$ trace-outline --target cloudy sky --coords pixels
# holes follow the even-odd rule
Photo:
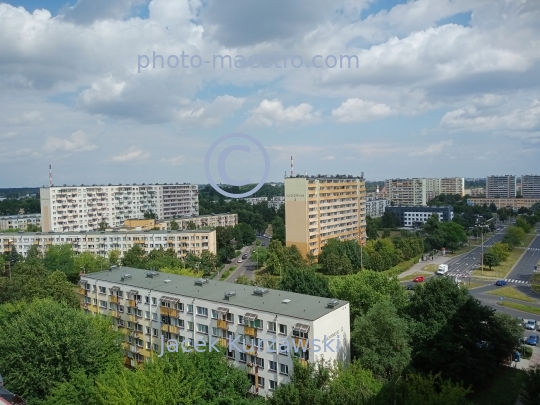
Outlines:
[[[439,176],[483,177],[489,174],[539,174],[540,141],[540,2],[536,0],[254,0],[82,0],[74,1],[0,0],[0,187],[40,186],[48,183],[48,164],[53,164],[54,184],[190,182],[206,183],[205,157],[212,144],[227,133],[244,133],[259,140],[269,155],[271,180],[279,182],[290,168],[290,155],[294,156],[295,172],[314,174],[364,174],[369,181],[394,177]],[[224,162],[231,178],[258,181],[264,169],[262,154],[252,143],[250,153],[235,150]],[[219,144],[209,161],[211,175],[221,182],[216,170],[219,151],[234,144],[249,145],[248,140],[229,141]],[[212,66],[215,55],[230,56],[240,67]],[[242,67],[241,60],[252,56],[252,66]],[[349,68],[343,55],[356,55]],[[316,54],[321,69],[310,65]],[[258,64],[264,56],[272,66]]]

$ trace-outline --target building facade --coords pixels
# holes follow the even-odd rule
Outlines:
[[[427,192],[426,179],[414,178],[412,179],[391,179],[385,181],[385,187],[387,195],[387,199],[394,205],[399,206],[422,206],[427,204]]]
[[[137,185],[62,187],[53,187],[41,188],[40,192],[41,200],[41,224],[44,232],[52,231],[57,232],[98,230],[101,223],[105,222],[108,227],[118,227],[122,225],[124,220],[143,218],[145,212],[150,211],[156,214],[157,219],[167,219],[175,217],[188,217],[198,215],[199,209],[197,185],[185,184],[165,185]]]
[[[275,209],[277,211],[281,206],[285,204],[285,197],[283,196],[275,196],[269,201],[268,202],[268,206]]]
[[[200,256],[205,249],[216,255],[216,230],[211,230],[175,231],[138,231],[86,232],[42,233],[0,233],[0,243],[4,253],[10,252],[12,246],[16,247],[18,253],[26,257],[30,247],[36,245],[41,252],[45,252],[50,245],[58,245],[71,244],[73,251],[77,254],[87,252],[106,257],[111,250],[120,250],[121,256],[134,245],[139,245],[146,253],[159,248],[167,249],[171,248],[177,253],[178,257],[185,257],[189,252]]]
[[[269,396],[278,385],[289,382],[293,367],[292,356],[296,356],[302,363],[313,362],[323,357],[326,361],[338,360],[348,364],[350,360],[350,339],[349,302],[341,301],[275,290],[236,285],[224,282],[166,274],[131,268],[113,268],[109,271],[81,275],[80,287],[81,307],[89,314],[110,315],[120,330],[124,331],[125,364],[130,367],[164,353],[172,342],[177,343],[177,350],[216,350],[220,346],[225,347],[225,354],[231,363],[247,372],[251,383],[250,393]],[[324,342],[326,337],[327,348],[318,351],[315,342]],[[204,344],[208,342],[216,348],[209,346],[204,349]]]
[[[386,206],[389,205],[388,200],[374,196],[367,196],[366,199],[366,216],[370,216],[371,218],[375,218],[383,216],[385,211]]]
[[[40,227],[41,225],[41,214],[22,214],[20,215],[0,216],[0,231],[3,230],[13,229],[26,230],[29,225]]]
[[[181,218],[173,220],[178,223],[180,231],[188,229],[188,224],[193,223],[198,228],[212,227],[214,228],[219,226],[223,227],[234,226],[238,224],[238,214],[234,213],[225,213],[223,214],[207,215],[191,217],[192,218]],[[155,224],[162,230],[169,230],[171,229],[170,225],[172,220],[167,221],[161,221]]]
[[[516,198],[516,175],[505,175],[503,176],[488,176],[486,179],[486,198]]]
[[[523,198],[540,198],[540,175],[523,175],[521,178],[521,192]]]
[[[503,208],[509,208],[517,210],[522,207],[530,208],[536,203],[540,202],[540,198],[469,198],[466,202],[470,205],[486,205],[488,206],[493,203],[498,209]]]
[[[366,240],[366,192],[364,177],[340,176],[311,177],[305,176],[290,177],[285,179],[286,246],[296,245],[304,257],[309,252],[316,256],[320,254],[323,246],[331,239],[350,240],[356,240],[364,244]]]
[[[454,215],[452,207],[409,207],[389,206],[385,209],[395,214],[399,221],[399,227],[416,227],[423,224],[435,213],[439,215],[439,220],[442,222],[448,222],[452,220]]]

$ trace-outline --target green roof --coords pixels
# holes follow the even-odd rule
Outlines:
[[[230,305],[245,308],[247,312],[254,310],[275,315],[281,315],[306,320],[313,321],[330,313],[347,304],[347,301],[336,300],[334,307],[328,305],[331,300],[327,298],[270,289],[264,289],[268,291],[261,295],[254,293],[256,287],[212,280],[202,285],[196,285],[197,278],[158,272],[157,276],[147,277],[148,270],[125,267],[119,267],[107,271],[85,274],[84,278],[90,280],[106,281],[122,288],[126,292],[132,289],[142,288],[160,292],[164,295],[177,295],[214,302],[220,306]],[[235,291],[236,295],[231,300],[225,299],[225,293],[229,291]],[[127,274],[132,276],[121,281],[121,277]],[[286,304],[282,300],[290,300]],[[164,280],[170,280],[167,284]]]

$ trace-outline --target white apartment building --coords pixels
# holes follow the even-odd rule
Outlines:
[[[523,175],[521,178],[521,190],[523,198],[540,198],[540,175]]]
[[[391,179],[385,181],[385,188],[388,195],[388,200],[399,206],[422,206],[438,195],[445,194],[458,194],[461,196],[465,196],[465,182],[464,178],[414,178],[412,179]]]
[[[36,244],[41,252],[45,252],[50,245],[58,245],[71,244],[73,249],[76,254],[87,252],[106,257],[111,250],[119,250],[122,256],[128,250],[135,245],[139,245],[148,254],[152,250],[161,248],[166,249],[172,248],[177,253],[178,257],[185,257],[189,252],[200,256],[205,249],[216,254],[216,230],[194,230],[192,231],[122,231],[96,232],[32,233],[25,232],[13,233],[0,233],[0,245],[5,253],[10,251],[11,246],[15,246],[18,253],[26,256],[30,247]]]
[[[103,221],[107,223],[108,227],[120,227],[125,219],[144,218],[144,212],[149,211],[155,213],[158,219],[169,219],[175,217],[187,217],[198,215],[199,209],[197,185],[189,184],[156,184],[156,185],[74,186],[40,188],[41,202],[41,224],[44,232],[52,231],[56,232],[97,230]]]
[[[198,216],[187,218],[182,218],[173,220],[178,223],[180,230],[186,230],[189,223],[193,223],[197,228],[211,227],[215,227],[222,226],[220,227],[234,226],[238,224],[238,214],[234,213],[226,213],[220,214]],[[161,221],[155,225],[161,228],[159,229],[165,230],[169,230],[171,229],[170,225],[172,220],[168,221]]]
[[[389,204],[388,200],[381,198],[373,196],[367,196],[366,199],[366,216],[370,216],[371,218],[375,218],[383,216],[386,208]]]
[[[488,176],[486,179],[486,198],[516,198],[516,175],[504,175],[502,176]]]
[[[285,197],[283,196],[275,196],[268,202],[268,206],[275,209],[277,211],[281,206],[285,204]]]
[[[41,225],[41,214],[23,214],[19,215],[0,216],[0,230],[16,229],[25,230],[27,229],[28,225],[39,226]]]
[[[187,350],[193,350],[194,345],[201,350],[200,342],[210,342],[225,348],[225,354],[231,363],[247,372],[251,382],[251,393],[265,396],[270,395],[278,385],[290,382],[293,366],[292,356],[296,356],[302,363],[313,362],[322,357],[326,360],[338,360],[348,364],[350,360],[350,310],[348,302],[282,291],[236,285],[224,282],[166,274],[131,268],[113,268],[109,271],[81,275],[80,283],[81,305],[88,314],[110,315],[118,327],[125,332],[125,364],[132,367],[168,350],[165,346],[172,340],[178,343],[178,351],[182,350],[181,342]],[[323,352],[323,344],[325,337],[327,345]],[[279,340],[278,344],[272,343],[271,339]],[[302,345],[307,350],[297,349]],[[288,345],[279,346],[286,341]]]

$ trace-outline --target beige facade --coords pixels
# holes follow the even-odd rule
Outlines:
[[[52,245],[58,245],[71,244],[74,251],[78,254],[85,252],[89,252],[106,257],[111,250],[119,250],[122,256],[128,250],[135,245],[141,246],[146,253],[159,248],[167,249],[171,248],[177,253],[178,257],[185,257],[189,252],[200,256],[205,249],[216,254],[216,230],[195,230],[193,231],[131,231],[93,232],[38,233],[0,233],[0,245],[4,253],[9,252],[10,247],[14,245],[19,253],[26,256],[30,247],[35,244],[43,253]]]
[[[508,207],[516,209],[523,207],[529,208],[540,201],[540,198],[470,198],[466,201],[474,205],[482,205],[487,204],[488,206],[493,202],[498,209]]]
[[[461,196],[465,196],[465,182],[464,178],[414,178],[410,179],[394,179],[386,180],[385,185],[385,189],[388,194],[387,198],[396,206],[424,206],[432,199],[441,194],[457,194]]]
[[[238,214],[224,213],[226,214],[206,215],[187,218],[175,219],[179,226],[179,230],[184,230],[188,229],[188,225],[192,223],[198,228],[215,227],[221,226],[220,227],[234,226],[238,224]],[[170,221],[161,221],[154,225],[158,227],[162,230],[170,230],[171,219]]]
[[[363,178],[350,176],[330,177],[297,177],[285,178],[285,200],[286,246],[296,245],[304,257],[309,251],[316,256],[320,254],[323,246],[331,239],[354,240],[365,243],[366,239],[366,197],[365,182]]]
[[[41,226],[41,214],[22,214],[18,215],[0,216],[0,230],[17,229],[22,230],[26,230],[29,225],[37,226]]]

